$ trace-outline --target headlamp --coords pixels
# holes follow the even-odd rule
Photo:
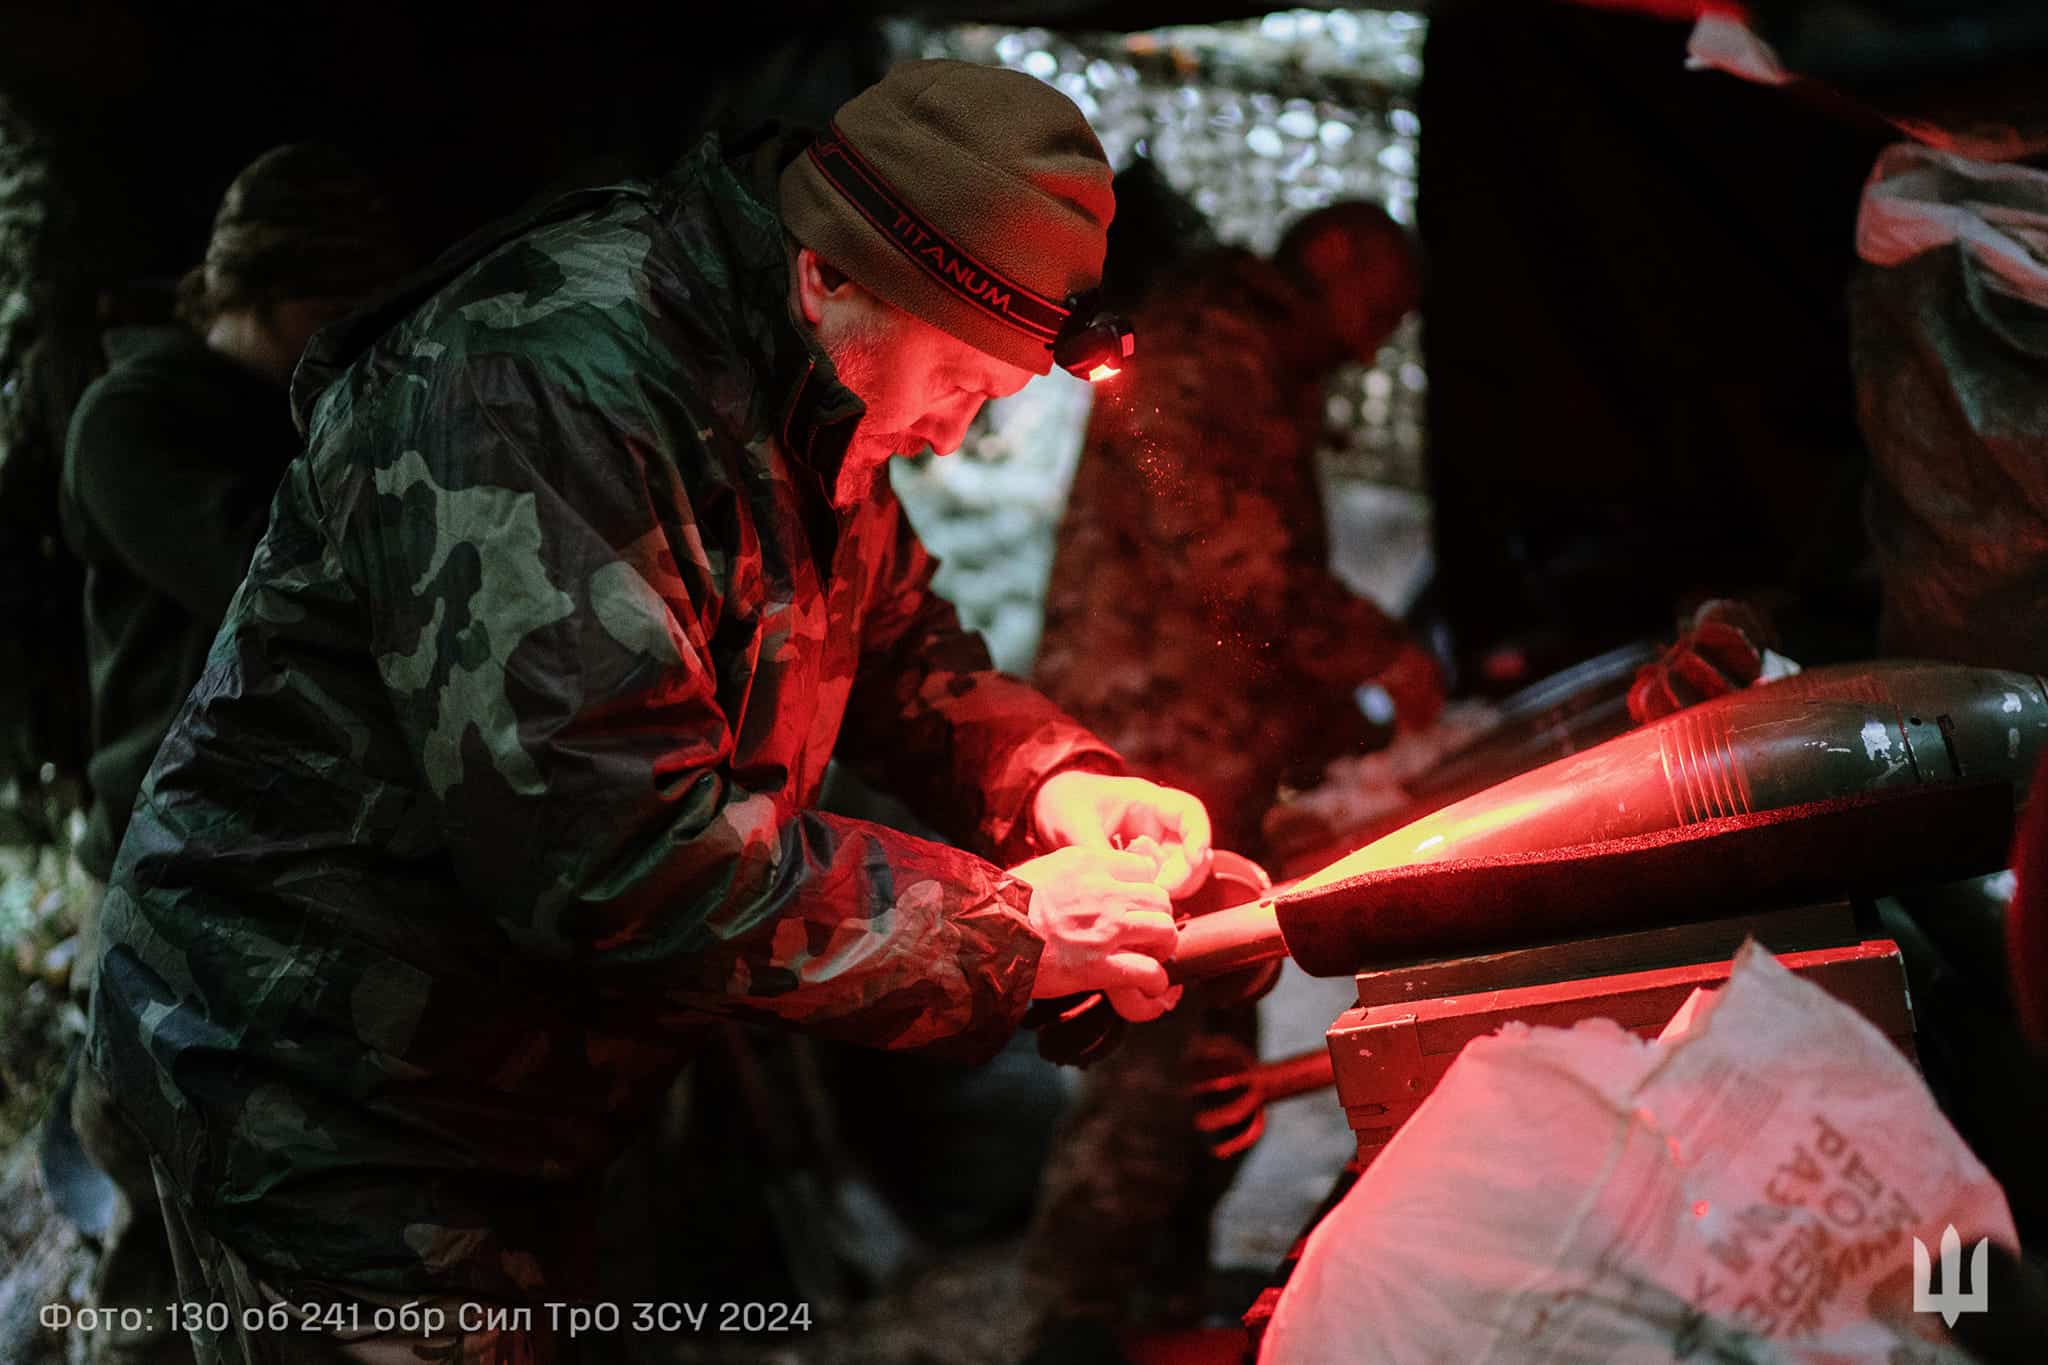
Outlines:
[[[1052,345],[1055,363],[1075,376],[1093,383],[1115,376],[1134,353],[1135,339],[1129,320],[1102,307],[1099,289],[1070,295],[1063,303],[1068,313]]]

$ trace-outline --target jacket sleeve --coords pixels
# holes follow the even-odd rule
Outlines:
[[[777,642],[721,618],[725,591],[759,559],[731,518],[699,518],[679,478],[675,441],[696,439],[693,427],[601,413],[583,386],[503,357],[468,360],[434,378],[404,441],[385,441],[364,486],[329,503],[357,506],[344,539],[370,594],[382,677],[434,800],[459,882],[527,950],[580,970],[605,1006],[687,1030],[709,1013],[791,1024],[850,1042],[978,1058],[997,1050],[1026,1010],[1041,943],[1027,920],[1028,888],[972,854],[865,822],[791,808],[784,773],[735,765],[735,733],[748,726],[808,723],[780,712],[755,675],[753,654]]]
[[[839,755],[880,787],[896,795],[947,837],[1009,865],[1035,853],[1027,811],[1038,786],[1053,773],[1075,766],[1121,774],[1124,765],[1111,748],[1032,686],[996,671],[981,636],[961,628],[954,606],[930,588],[938,564],[919,541],[885,477],[879,478],[863,534],[872,536],[876,557],[863,624],[862,665],[849,700]]]
[[[1394,662],[1409,645],[1408,630],[1375,602],[1351,591],[1333,572],[1319,563],[1297,562],[1289,566],[1286,608],[1287,643],[1298,675],[1340,687],[1345,692],[1370,680]]]
[[[248,452],[221,449],[219,433],[197,430],[191,418],[149,392],[106,381],[79,405],[67,437],[67,482],[93,533],[139,578],[165,591],[196,619],[219,622],[248,569],[250,558],[269,520],[269,485],[253,493],[256,482],[235,462],[248,459]]]

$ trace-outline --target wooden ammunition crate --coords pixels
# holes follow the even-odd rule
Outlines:
[[[1742,940],[1752,935],[1775,952],[1782,963],[1857,1009],[1914,1059],[1912,1015],[1899,948],[1889,938],[1865,937],[1850,905],[1823,906],[1471,958],[1422,963],[1359,974],[1359,1003],[1339,1016],[1326,1035],[1339,1098],[1357,1138],[1360,1166],[1367,1164],[1430,1094],[1467,1042],[1511,1022],[1564,1028],[1590,1018],[1608,1018],[1645,1037],[1656,1036],[1696,988],[1724,985]]]
[[[1724,985],[1741,942],[1753,935],[1784,963],[1864,1014],[1917,1065],[1912,1012],[1900,950],[1892,940],[1868,935],[1875,921],[1867,908],[1837,903],[1481,956],[1418,963],[1358,974],[1358,1004],[1341,1014],[1326,1034],[1338,1096],[1357,1139],[1357,1155],[1341,1170],[1328,1194],[1243,1320],[1255,1350],[1310,1233],[1438,1084],[1465,1044],[1509,1022],[1566,1027],[1590,1018],[1608,1018],[1645,1037],[1656,1037],[1696,988]]]

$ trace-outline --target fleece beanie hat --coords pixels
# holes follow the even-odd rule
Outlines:
[[[829,128],[781,173],[782,222],[797,241],[882,299],[990,355],[1041,375],[1052,367],[1052,344],[1069,296],[1098,286],[1114,207],[1111,169],[1096,137],[1076,105],[1052,87],[1024,73],[948,59],[905,62],[840,107]]]
[[[199,323],[227,308],[274,303],[286,299],[362,299],[390,285],[415,264],[415,255],[399,219],[377,182],[340,149],[321,143],[294,143],[272,148],[243,169],[230,184],[218,208],[203,265],[194,269],[180,285],[180,310]]]

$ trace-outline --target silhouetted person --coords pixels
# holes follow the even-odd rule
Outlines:
[[[1211,811],[1216,847],[1261,856],[1260,823],[1285,778],[1312,783],[1330,760],[1384,738],[1359,710],[1357,688],[1376,679],[1394,696],[1401,724],[1427,725],[1441,702],[1435,664],[1379,606],[1350,592],[1331,570],[1316,466],[1330,374],[1345,362],[1372,359],[1418,298],[1419,266],[1405,231],[1375,205],[1351,202],[1316,211],[1290,227],[1272,259],[1210,242],[1199,217],[1143,161],[1118,177],[1120,215],[1107,276],[1144,293],[1132,312],[1142,349],[1116,390],[1098,393],[1058,540],[1034,682],[1118,748],[1134,772],[1195,792]],[[1092,1065],[1056,1142],[1025,1260],[1047,1357],[1082,1347],[1066,1333],[1110,1326],[1134,1314],[1143,1288],[1160,1290],[1159,1317],[1189,1320],[1199,1311],[1211,1215],[1239,1163],[1212,1157],[1195,1130],[1188,1053],[1207,1033],[1255,1044],[1254,1005],[1210,1011],[1196,986],[1170,1016],[1130,1028],[1117,1048]]]
[[[86,567],[84,608],[91,693],[90,808],[76,857],[97,886],[87,903],[74,990],[89,992],[100,898],[145,770],[204,666],[211,644],[266,526],[277,481],[299,448],[286,386],[312,333],[403,274],[412,257],[395,216],[372,182],[335,148],[296,143],[267,151],[236,176],[222,201],[204,259],[180,284],[177,324],[112,329],[104,336],[109,368],[85,390],[70,423],[60,490],[65,538]],[[150,1169],[90,1068],[81,1068],[71,1113],[85,1151],[112,1177],[126,1200],[105,1242],[94,1293],[100,1306],[158,1308],[176,1298],[176,1286]],[[105,1330],[85,1334],[94,1361],[190,1360],[189,1341],[160,1322],[135,1337]]]

